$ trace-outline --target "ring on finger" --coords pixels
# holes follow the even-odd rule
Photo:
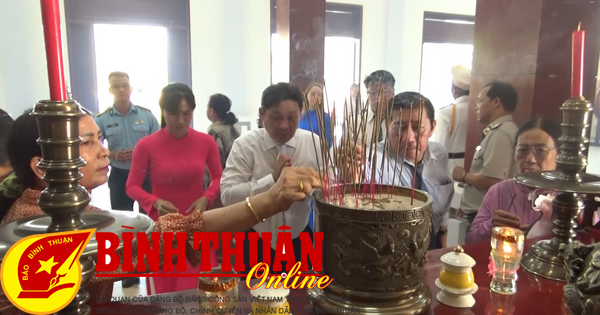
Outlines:
[[[299,184],[299,190],[300,192],[304,191],[304,186],[302,181],[300,181]]]

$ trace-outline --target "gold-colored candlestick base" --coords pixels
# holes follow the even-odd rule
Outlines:
[[[557,171],[533,172],[517,175],[515,181],[530,187],[552,190],[560,192],[553,200],[552,205],[555,229],[553,239],[541,241],[533,245],[529,252],[522,258],[521,265],[525,270],[537,275],[554,280],[566,281],[566,273],[564,264],[558,256],[561,244],[570,244],[575,236],[574,230],[575,226],[574,220],[583,208],[583,203],[577,194],[597,194],[600,190],[600,177],[582,172],[587,164],[587,159],[582,153],[584,145],[589,140],[584,137],[590,112],[592,111],[591,104],[582,97],[566,100],[560,108],[563,114],[562,135],[559,139],[560,143],[560,154],[556,157]]]
[[[555,237],[551,240],[547,240],[541,241],[533,245],[529,252],[524,256],[521,264],[524,269],[534,274],[547,278],[560,281],[566,281],[566,272],[564,264],[558,255],[561,244],[570,244],[575,234],[573,230],[575,224],[573,220],[579,213],[583,209],[583,205],[575,193],[561,193],[555,197],[552,203],[553,207],[553,214],[557,217],[554,221],[555,227],[554,231]]]

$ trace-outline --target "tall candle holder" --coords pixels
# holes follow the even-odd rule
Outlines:
[[[42,150],[42,159],[38,166],[46,171],[43,179],[48,185],[39,198],[38,204],[45,215],[25,218],[0,226],[0,263],[12,246],[18,241],[30,235],[86,229],[96,229],[96,232],[112,232],[118,234],[120,239],[123,232],[142,232],[149,234],[154,226],[154,222],[146,216],[127,211],[96,211],[84,212],[90,201],[90,196],[86,189],[78,184],[82,176],[78,169],[86,164],[79,156],[79,147],[81,140],[79,136],[79,118],[85,114],[78,103],[70,101],[41,101],[36,105],[32,114],[36,118],[40,136],[38,141]],[[87,302],[91,299],[87,287],[94,273],[94,258],[97,254],[98,244],[94,236],[84,250],[80,258],[82,274],[81,286],[78,293],[70,304],[56,314],[81,315],[91,313],[91,309]],[[120,241],[119,250],[124,246]]]
[[[30,235],[86,229],[96,229],[96,232],[109,232],[116,233],[120,239],[124,231],[136,233],[141,232],[148,234],[153,230],[154,223],[149,217],[126,211],[96,211],[84,212],[90,201],[90,196],[86,189],[78,184],[82,176],[78,169],[86,164],[78,153],[81,140],[79,134],[79,119],[86,114],[77,102],[67,99],[66,83],[64,77],[60,25],[59,0],[40,0],[42,15],[51,100],[40,101],[34,108],[32,114],[37,122],[39,133],[38,143],[41,147],[42,159],[37,165],[46,172],[42,179],[49,185],[43,190],[37,204],[46,215],[25,218],[0,226],[0,264],[4,259],[5,255],[16,242]],[[94,273],[94,258],[97,254],[98,245],[95,237],[91,238],[80,257],[82,276],[80,288],[73,300],[56,314],[90,314],[91,308],[87,303],[90,299],[87,287]],[[124,246],[120,240],[119,249]]]
[[[588,140],[584,135],[588,126],[588,116],[592,110],[591,104],[582,97],[574,97],[564,102],[560,109],[563,113],[562,130],[562,135],[559,139],[560,143],[560,154],[556,157],[557,171],[531,172],[515,176],[516,181],[529,187],[553,190],[558,192],[552,203],[554,219],[554,237],[550,240],[540,241],[533,245],[529,252],[522,257],[521,266],[528,272],[553,280],[566,281],[566,273],[564,264],[558,255],[560,245],[572,243],[574,236],[575,218],[584,207],[578,194],[600,194],[600,177],[582,172],[588,162],[582,152]]]

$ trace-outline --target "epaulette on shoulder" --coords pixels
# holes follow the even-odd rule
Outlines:
[[[499,128],[502,124],[502,122],[501,122],[494,124],[490,126],[490,130],[493,130]]]
[[[109,112],[110,108],[109,106],[108,108],[107,108],[102,112],[97,114],[96,117],[99,117],[103,115],[108,112]]]
[[[151,112],[151,110],[142,106],[136,105],[135,104],[136,107],[147,111]]]
[[[452,103],[450,104],[449,104],[440,108],[440,110],[447,108],[449,108],[453,106],[455,104]]]

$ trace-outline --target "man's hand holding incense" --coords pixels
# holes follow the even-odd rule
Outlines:
[[[291,167],[291,159],[288,155],[279,154],[276,161],[273,173],[272,174],[274,181],[277,182],[282,172],[285,167]]]
[[[340,178],[344,178],[347,183],[360,183],[362,175],[362,158],[363,150],[361,146],[357,144],[352,145],[342,145],[339,150],[340,154],[339,154],[336,162],[336,166],[340,173]]]
[[[313,188],[318,188],[322,187],[319,173],[315,170],[304,167],[284,167],[282,172],[275,185],[271,187],[267,193],[270,197],[271,202],[277,206],[273,207],[278,212],[287,210],[294,202],[304,200],[308,194],[310,194]],[[270,213],[266,216],[271,216],[277,213]]]

